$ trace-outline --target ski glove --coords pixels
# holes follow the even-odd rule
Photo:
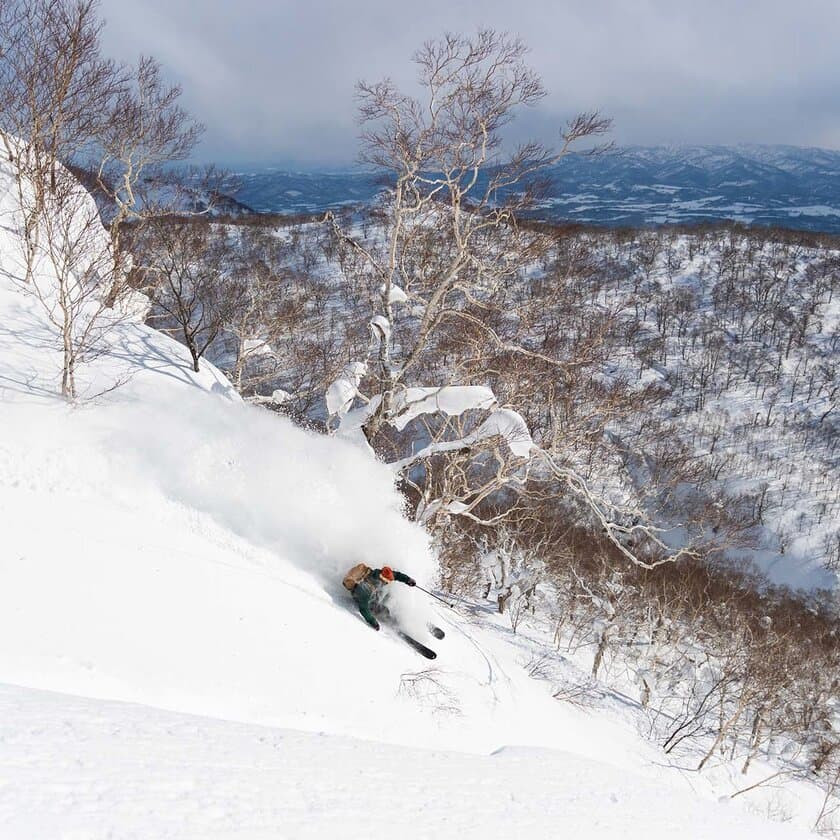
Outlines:
[[[412,587],[416,586],[416,581],[412,578],[407,578],[409,579],[405,582],[408,586]]]

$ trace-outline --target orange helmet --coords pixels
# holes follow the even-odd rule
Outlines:
[[[390,566],[384,566],[380,571],[380,577],[385,580],[392,582],[394,581],[394,573]]]

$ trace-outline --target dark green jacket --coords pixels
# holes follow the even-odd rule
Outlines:
[[[356,585],[352,591],[352,595],[358,606],[361,614],[367,623],[375,629],[379,630],[379,623],[373,614],[384,609],[382,602],[388,584],[380,578],[380,569],[372,569],[363,580]],[[412,578],[394,569],[394,580],[413,587],[416,583]]]

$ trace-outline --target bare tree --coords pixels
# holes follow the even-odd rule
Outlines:
[[[526,283],[526,269],[544,260],[555,239],[520,219],[540,194],[546,170],[564,157],[576,142],[603,135],[611,123],[596,113],[584,113],[568,122],[554,150],[531,141],[506,154],[502,134],[518,108],[534,104],[545,94],[539,78],[525,62],[526,49],[520,41],[485,29],[472,38],[452,35],[425,45],[415,56],[423,96],[417,99],[399,92],[390,81],[358,85],[363,136],[363,161],[389,174],[389,187],[372,232],[366,237],[345,229],[333,213],[326,216],[343,250],[342,264],[373,305],[366,365],[374,374],[365,409],[345,405],[342,431],[355,424],[373,445],[393,449],[385,434],[427,414],[455,417],[473,409],[486,412],[462,435],[451,422],[427,445],[411,446],[411,454],[391,462],[400,475],[445,453],[456,472],[476,480],[451,499],[452,482],[443,496],[425,500],[422,517],[438,512],[476,517],[478,506],[498,492],[526,487],[532,474],[553,476],[580,502],[585,512],[630,561],[646,566],[672,561],[688,551],[671,552],[660,534],[632,504],[622,511],[600,499],[575,467],[564,465],[534,442],[520,406],[501,405],[491,388],[471,383],[499,378],[500,367],[550,371],[554,382],[569,383],[572,369],[596,362],[601,331],[591,334],[574,359],[539,341],[528,325],[536,319],[505,287]],[[494,467],[466,472],[456,465],[457,453],[484,454],[495,450]],[[461,365],[439,364],[451,346]],[[444,378],[435,388],[414,383]],[[360,393],[358,383],[346,382],[348,393]]]
[[[166,212],[178,200],[172,187],[162,191],[166,164],[187,157],[203,130],[178,106],[180,88],[164,84],[158,62],[143,57],[132,75],[100,54],[101,25],[97,0],[3,0],[0,18],[0,137],[16,171],[21,239],[25,247],[20,279],[35,290],[51,320],[60,327],[64,349],[63,394],[74,397],[76,364],[91,356],[107,325],[120,317],[122,299],[130,293],[127,275],[134,262],[126,257],[125,227]],[[78,175],[98,198],[105,199],[110,236],[103,239],[101,222],[90,215],[91,203],[70,173]],[[198,191],[217,180],[206,179],[195,186]],[[103,262],[106,251],[112,263],[108,269]]]
[[[131,313],[131,290],[120,284],[121,297],[112,303],[106,301],[106,291],[118,285],[113,282],[113,263],[107,235],[103,230],[96,205],[71,173],[62,168],[57,168],[39,225],[39,253],[38,270],[33,273],[26,287],[39,301],[49,320],[58,330],[62,355],[61,394],[68,400],[75,400],[78,395],[76,374],[81,364],[91,361],[106,351],[106,335]]]
[[[227,261],[229,246],[224,231],[203,223],[163,218],[154,221],[148,226],[144,237],[143,272],[153,307],[150,317],[163,331],[172,332],[180,337],[190,352],[193,370],[198,372],[200,359],[222,333],[226,324],[236,319],[235,312],[244,299],[244,289],[241,279],[231,275]]]
[[[91,150],[106,121],[110,104],[124,82],[120,69],[101,55],[99,38],[102,25],[95,0],[34,0],[26,3],[7,0],[0,11],[0,138],[14,171],[17,194],[16,222],[22,249],[22,264],[14,277],[38,298],[52,324],[57,327],[63,355],[61,394],[71,400],[77,396],[76,374],[78,366],[103,350],[103,336],[123,315],[122,310],[109,308],[103,297],[105,288],[115,289],[110,304],[117,304],[123,293],[95,204],[68,169]]]
[[[373,317],[371,350],[376,359],[378,404],[363,427],[372,439],[393,414],[393,395],[416,373],[438,330],[450,317],[477,323],[466,309],[516,273],[534,256],[534,238],[517,228],[517,214],[531,205],[539,186],[537,175],[563,157],[575,141],[605,133],[610,123],[595,112],[574,118],[562,133],[560,148],[551,150],[531,141],[505,155],[502,132],[520,106],[534,105],[545,93],[537,74],[525,63],[526,48],[520,41],[487,29],[472,38],[453,36],[425,44],[415,55],[423,95],[418,99],[402,93],[389,81],[358,84],[359,116],[364,126],[362,160],[391,176],[381,232],[371,241],[345,231],[331,213],[327,217],[341,241],[358,254],[357,280],[376,289],[376,311]],[[395,304],[407,299],[413,319],[405,319],[397,339]],[[503,343],[490,327],[483,328],[488,345]],[[537,354],[521,346],[521,353]]]

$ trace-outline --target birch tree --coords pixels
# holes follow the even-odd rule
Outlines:
[[[15,163],[21,223],[20,234],[25,246],[24,281],[31,282],[39,251],[39,238],[48,195],[60,189],[61,167],[76,160],[88,150],[107,119],[113,97],[122,85],[122,74],[115,63],[101,56],[100,35],[102,25],[95,0],[4,0],[0,15],[0,135],[7,158]]]
[[[375,311],[371,323],[371,353],[379,400],[363,426],[369,440],[393,417],[395,396],[417,372],[441,328],[453,320],[480,327],[489,346],[505,344],[498,335],[467,310],[533,261],[539,242],[516,224],[520,213],[532,206],[541,185],[539,175],[560,160],[576,142],[605,133],[611,123],[596,112],[578,115],[565,126],[556,149],[531,141],[508,151],[503,142],[503,132],[519,108],[534,105],[546,95],[538,75],[524,62],[527,50],[520,40],[485,29],[472,38],[453,35],[425,44],[415,55],[421,92],[417,98],[400,92],[390,80],[358,83],[359,117],[364,128],[361,160],[390,177],[382,227],[373,238],[366,240],[340,225],[334,214],[326,215],[340,241],[357,254],[356,281],[375,288]],[[402,318],[397,336],[397,307],[404,303],[412,318]],[[534,354],[529,348],[515,346],[517,353]]]
[[[576,143],[604,135],[611,122],[596,112],[578,114],[563,127],[556,148],[531,141],[507,150],[503,132],[519,109],[535,104],[546,95],[538,75],[525,63],[526,49],[520,40],[484,29],[473,38],[451,35],[424,45],[415,55],[421,93],[417,98],[399,91],[391,81],[358,84],[359,114],[363,127],[361,160],[389,176],[387,192],[371,234],[365,237],[329,212],[325,218],[345,252],[342,264],[373,303],[367,359],[357,361],[371,371],[372,392],[365,397],[353,380],[343,390],[364,397],[343,406],[339,429],[361,428],[367,441],[376,446],[386,430],[402,430],[415,419],[432,415],[441,419],[434,430],[420,430],[409,455],[391,460],[394,471],[406,478],[433,459],[445,460],[437,469],[440,492],[430,499],[427,486],[416,488],[422,500],[417,512],[424,522],[441,514],[480,518],[479,506],[500,490],[524,490],[533,474],[551,477],[576,498],[590,519],[631,562],[646,566],[676,559],[658,532],[633,510],[619,511],[593,493],[583,478],[534,444],[527,423],[514,406],[501,406],[491,388],[474,381],[478,365],[470,364],[473,382],[458,381],[458,373],[433,362],[454,333],[470,333],[477,358],[514,357],[550,368],[560,383],[569,379],[569,362],[530,344],[526,335],[500,331],[489,314],[495,295],[508,283],[524,281],[527,271],[545,256],[548,241],[520,219],[540,195],[547,169],[560,161]],[[422,379],[436,374],[448,379],[433,386]],[[516,310],[501,316],[516,321]]]
[[[127,224],[137,224],[153,216],[159,216],[172,209],[177,200],[177,192],[166,172],[166,165],[189,158],[204,129],[179,104],[181,87],[164,83],[160,64],[153,57],[141,57],[129,80],[114,98],[108,120],[98,138],[98,161],[96,167],[96,185],[111,205],[108,224],[116,267],[118,271],[124,258],[123,233]]]

